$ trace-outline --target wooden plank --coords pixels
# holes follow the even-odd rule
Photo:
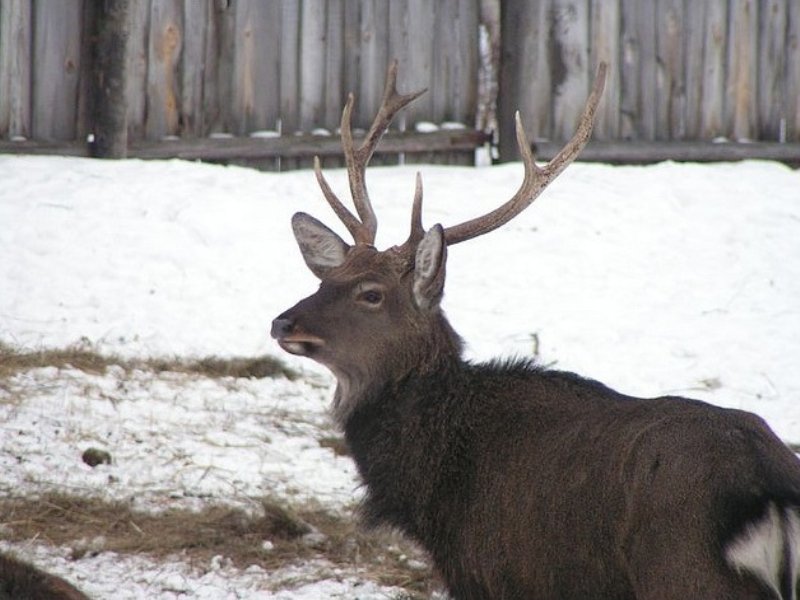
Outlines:
[[[360,18],[360,52],[359,71],[360,77],[357,83],[356,97],[352,122],[354,128],[366,129],[372,123],[381,103],[387,67],[389,63],[390,11],[386,10],[386,3],[380,0],[362,0]],[[398,88],[402,90],[409,77],[414,75],[408,66],[400,68],[398,79]],[[371,160],[372,165],[397,164],[397,157],[376,156]],[[406,114],[402,114],[395,121],[394,125],[402,124]]]
[[[349,93],[357,94],[360,70],[361,50],[361,3],[350,0],[344,2],[344,53],[343,90],[344,96],[340,108],[344,105],[344,101]],[[389,5],[391,10],[397,2],[393,2]]]
[[[788,24],[785,67],[786,81],[786,89],[783,114],[783,128],[785,132],[781,136],[781,141],[800,142],[800,3],[788,0]]]
[[[236,8],[238,4],[229,5],[226,1],[214,0],[208,7],[208,27],[205,35],[203,103],[204,134],[229,133],[234,130],[236,120],[233,113],[234,79],[234,59]]]
[[[37,139],[56,140],[74,139],[76,135],[79,73],[80,67],[83,0],[64,0],[56,3],[35,3],[33,7],[34,32],[32,62],[35,67],[32,73],[32,136]]]
[[[300,43],[300,0],[282,0],[281,9],[280,80],[280,131],[287,135],[297,133],[300,128],[299,95]],[[280,169],[291,169],[297,167],[297,161],[290,159],[281,159]]]
[[[657,43],[656,112],[655,137],[660,140],[681,139],[686,138],[686,84],[684,52],[687,38],[685,27],[684,0],[659,0],[657,7],[658,32]]]
[[[145,121],[145,134],[147,138],[154,139],[180,134],[180,114],[179,63],[183,39],[182,4],[180,0],[154,0],[151,5],[149,29],[147,83],[147,107]]]
[[[642,164],[667,160],[701,162],[735,161],[753,159],[780,161],[796,167],[800,166],[800,142],[787,143],[769,142],[737,143],[723,143],[676,141],[642,142],[629,141],[590,141],[576,160],[583,162]],[[134,142],[129,149],[129,156],[141,158],[183,158],[189,160],[218,160],[232,161],[249,156],[257,159],[272,157],[285,151],[292,155],[307,156],[329,152],[332,156],[342,151],[335,139],[329,136],[284,137],[272,140],[248,138],[216,139],[198,139]],[[444,132],[425,133],[391,132],[382,140],[377,152],[428,152],[432,146],[445,152],[482,144],[485,139],[483,132],[465,131],[458,134],[466,136],[459,141]],[[0,141],[0,154],[22,154],[87,156],[86,144],[76,142]],[[543,160],[550,160],[561,148],[561,143],[541,141],[537,146],[538,156]]]
[[[342,149],[337,137],[302,134],[272,138],[260,138],[240,137],[220,139],[203,139],[169,140],[158,142],[142,141],[131,145],[129,152],[130,157],[149,158],[179,158],[191,160],[226,160],[257,159],[280,157],[309,160],[312,156],[329,157],[341,157]],[[425,133],[391,131],[383,137],[376,151],[376,156],[394,156],[400,153],[428,154],[432,151],[449,153],[455,151],[472,150],[486,142],[487,136],[483,131],[466,130],[443,130]],[[357,145],[362,136],[353,136]]]
[[[300,113],[299,117],[300,129],[305,132],[309,132],[314,128],[322,126],[324,117],[326,52],[325,38],[326,34],[326,2],[304,2],[301,7],[300,42],[300,83],[299,94]]]
[[[800,143],[753,142],[749,143],[717,143],[701,141],[622,141],[590,141],[578,157],[577,161],[631,164],[653,163],[669,160],[687,162],[704,162],[733,161],[755,159],[781,161],[800,168]],[[543,160],[551,160],[560,149],[560,144],[546,142],[537,146],[537,155]]]
[[[279,72],[281,9],[279,3],[256,0],[240,0],[236,6],[234,30],[233,73],[234,84],[232,89],[233,103],[231,119],[231,132],[240,135],[259,130],[275,130],[280,113],[280,103]]]
[[[195,0],[183,0],[183,15],[184,37],[180,63],[180,111],[181,115],[180,132],[181,137],[192,136],[201,137],[207,134],[205,127],[205,121],[203,111],[203,101],[205,70],[206,34],[209,28],[209,2],[199,2]]]
[[[707,10],[704,23],[703,64],[703,71],[700,138],[707,140],[711,140],[726,133],[724,118],[726,98],[725,82],[726,52],[728,41],[728,13],[726,0],[710,0],[706,4]]]
[[[472,127],[477,108],[477,71],[479,67],[478,55],[479,5],[477,1],[445,0],[436,5],[435,29],[431,35],[436,42],[433,47],[434,63],[431,85],[432,108],[431,117],[435,122],[456,121]]]
[[[727,92],[726,117],[727,129],[734,140],[748,140],[756,138],[758,129],[756,96],[758,55],[758,5],[756,0],[738,0],[730,4],[730,35],[728,43]]]
[[[85,54],[90,57],[91,67],[85,70],[90,85],[88,91],[88,104],[91,108],[88,127],[93,132],[93,139],[88,143],[92,157],[121,159],[126,157],[128,138],[126,115],[127,111],[125,89],[127,58],[128,17],[130,4],[129,0],[106,0],[94,6],[86,14],[91,20],[86,23],[91,41],[89,51]]]
[[[362,0],[360,28],[360,60],[359,69],[360,75],[353,114],[353,126],[361,128],[368,128],[377,112],[381,101],[386,71],[389,61],[388,51],[389,25],[388,13],[385,9],[385,3],[380,0]],[[407,67],[401,69],[402,79],[406,81],[412,71]]]
[[[93,95],[94,83],[92,74],[96,61],[94,53],[94,46],[98,37],[90,31],[90,24],[97,22],[95,16],[102,8],[97,2],[84,1],[83,6],[80,67],[78,77],[78,96],[76,130],[75,139],[91,141],[95,118],[93,104]],[[122,106],[126,106],[127,99],[125,93],[125,79],[122,79],[123,87],[119,90],[121,97],[117,102]],[[121,121],[125,121],[127,114],[120,114]],[[127,37],[127,18],[124,31]],[[127,68],[127,64],[123,62],[122,69]],[[127,55],[127,41],[124,48]],[[127,139],[127,131],[123,134]]]
[[[703,100],[704,56],[704,25],[708,8],[707,3],[695,2],[688,2],[685,7],[685,39],[686,49],[684,54],[686,78],[686,139],[701,139],[701,113]]]
[[[433,46],[433,68],[431,86],[432,105],[430,119],[435,123],[456,122],[468,127],[474,126],[477,112],[479,6],[478,1],[444,0],[437,3],[432,35],[435,42]],[[447,154],[439,153],[431,157],[432,161],[443,164],[474,164],[474,156],[468,152]]]
[[[300,0],[283,0],[281,17],[280,76],[280,113],[283,133],[288,134],[294,133],[299,130],[299,42]]]
[[[757,90],[759,134],[757,139],[780,141],[785,100],[787,37],[787,8],[785,0],[763,0],[762,8],[759,12],[758,27],[758,65],[757,72],[758,80]]]
[[[323,112],[321,124],[332,132],[339,126],[342,108],[346,100],[346,93],[344,89],[344,70],[352,68],[350,64],[345,62],[345,47],[347,35],[345,28],[345,0],[327,0],[327,11],[325,56]]]
[[[3,91],[0,95],[0,138],[5,137],[11,139],[19,137],[31,138],[31,89],[32,7],[31,0],[4,0],[0,5],[0,87]]]
[[[501,64],[501,4],[499,0],[479,0],[479,36],[478,40],[480,67],[478,75],[478,107],[476,117],[476,128],[497,131],[497,123],[498,87]]]
[[[566,140],[571,139],[585,103],[589,88],[589,3],[585,0],[554,0],[552,34],[550,40],[550,60],[552,79],[553,101],[553,140]]]
[[[591,43],[590,77],[594,77],[598,63],[605,61],[609,66],[604,94],[599,106],[593,132],[593,139],[604,140],[616,138],[620,127],[620,67],[622,63],[620,41],[620,23],[621,19],[619,2],[603,0],[592,0],[591,8],[592,20],[590,35]]]
[[[145,135],[145,122],[147,106],[147,77],[149,46],[149,21],[151,0],[131,2],[129,17],[128,55],[126,72],[128,139],[133,140],[143,139]]]
[[[621,135],[625,138],[651,140],[655,139],[656,75],[656,47],[657,27],[655,3],[636,0],[621,0],[623,57],[621,89],[621,106],[622,110]]]
[[[498,132],[500,161],[519,160],[515,134],[514,113],[519,110],[528,140],[545,139],[552,135],[551,104],[551,74],[548,59],[548,43],[550,27],[550,0],[507,0],[501,6],[501,31],[502,59],[499,77],[498,108]]]

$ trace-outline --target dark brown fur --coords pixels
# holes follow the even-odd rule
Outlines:
[[[751,576],[737,574],[721,557],[721,550],[752,519],[761,515],[768,500],[800,507],[800,467],[797,460],[757,416],[682,398],[634,399],[570,373],[545,370],[525,361],[474,365],[460,359],[460,342],[439,310],[433,327],[390,329],[392,352],[382,355],[353,350],[365,372],[379,374],[357,398],[346,399],[352,407],[341,424],[367,490],[363,511],[368,523],[396,526],[427,549],[455,598],[594,598],[772,598]],[[299,327],[321,333],[309,322],[326,321],[331,330],[343,324],[329,315],[331,307],[313,306],[330,300],[325,282],[320,293],[287,313]],[[383,335],[373,333],[370,344],[386,342]],[[334,333],[324,333],[327,344],[335,344]],[[358,335],[357,325],[349,325],[349,336]]]
[[[0,554],[0,600],[90,600],[87,596],[62,578],[46,573],[31,565],[6,554]]]
[[[321,281],[320,290],[273,320],[272,334],[286,351],[311,358],[328,367],[338,379],[333,412],[344,433],[367,490],[362,513],[369,524],[394,526],[421,544],[430,554],[452,595],[459,600],[607,600],[772,599],[796,600],[800,563],[800,462],[756,415],[682,398],[635,399],[574,374],[542,369],[527,361],[475,365],[461,359],[462,343],[440,309],[448,246],[492,231],[517,215],[577,156],[591,133],[592,119],[603,88],[606,68],[602,63],[575,135],[545,168],[535,164],[519,117],[515,127],[526,173],[520,188],[510,200],[481,217],[447,228],[437,225],[425,232],[421,220],[422,185],[418,175],[409,239],[402,245],[380,252],[373,247],[377,222],[366,191],[364,172],[371,153],[396,112],[419,94],[399,95],[395,88],[397,66],[390,66],[382,105],[362,145],[356,149],[349,133],[351,97],[342,116],[342,139],[357,219],[333,193],[316,164],[317,176],[326,199],[356,240],[351,246],[320,222],[301,212],[293,217],[292,226],[306,264]]]

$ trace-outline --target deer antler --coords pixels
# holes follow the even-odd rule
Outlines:
[[[368,195],[365,180],[366,167],[379,141],[398,112],[426,91],[425,89],[409,94],[399,94],[396,88],[397,60],[389,65],[381,106],[359,148],[354,148],[351,125],[351,115],[355,97],[350,93],[342,114],[341,125],[341,137],[352,198],[358,217],[352,214],[333,192],[322,174],[319,158],[315,156],[314,169],[318,182],[327,201],[351,234],[357,244],[374,244],[377,228],[377,220]]]
[[[449,246],[481,235],[497,228],[511,220],[531,204],[538,196],[568,165],[572,163],[588,141],[592,130],[595,112],[604,88],[607,66],[605,62],[601,62],[598,67],[592,90],[579,121],[577,129],[573,137],[546,166],[540,167],[535,164],[534,157],[522,125],[519,111],[515,116],[516,134],[518,146],[524,163],[524,177],[521,186],[511,199],[487,214],[445,229],[445,239]]]

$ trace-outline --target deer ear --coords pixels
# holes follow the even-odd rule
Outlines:
[[[341,265],[345,259],[350,246],[345,242],[334,232],[315,218],[305,213],[299,212],[292,217],[292,225],[293,231],[303,257],[310,270],[320,279],[324,278],[331,269]]]
[[[437,307],[442,298],[445,278],[445,267],[447,250],[442,226],[437,224],[429,230],[418,244],[415,257],[413,292],[415,301],[420,308],[427,310]]]

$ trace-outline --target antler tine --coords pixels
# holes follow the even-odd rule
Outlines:
[[[602,95],[606,78],[607,66],[605,62],[601,62],[598,67],[591,93],[580,117],[577,129],[572,138],[546,166],[540,167],[535,164],[534,158],[518,112],[515,116],[515,122],[517,142],[524,165],[524,176],[522,184],[512,198],[496,209],[484,215],[445,229],[445,240],[450,245],[476,237],[493,230],[508,222],[530,205],[541,193],[567,166],[573,162],[590,138],[597,106]]]
[[[364,139],[359,147],[355,149],[352,135],[351,118],[354,101],[354,94],[350,93],[342,114],[340,130],[351,192],[358,217],[352,214],[333,192],[322,173],[319,158],[315,157],[314,165],[315,175],[326,199],[334,211],[350,232],[357,244],[374,244],[377,228],[377,220],[368,195],[365,180],[366,167],[381,137],[385,133],[394,117],[399,111],[426,91],[425,89],[409,94],[399,94],[396,89],[397,63],[395,59],[389,66],[381,105]]]
[[[366,167],[369,162],[379,141],[398,112],[426,91],[425,89],[409,94],[399,94],[396,89],[397,61],[395,60],[389,66],[381,105],[362,143],[358,148],[354,148],[351,125],[351,115],[354,101],[351,93],[342,115],[341,126],[341,136],[353,201],[364,231],[363,237],[369,238],[366,243],[374,243],[377,227],[377,220],[368,195],[365,180]]]
[[[412,209],[411,224],[410,232],[407,244],[413,246],[421,240],[425,233],[422,222],[422,210],[423,188],[421,173],[417,171],[415,183],[415,191]]]
[[[335,194],[330,187],[322,172],[319,157],[315,155],[314,160],[314,171],[319,185],[327,201],[338,217],[346,227],[357,243],[372,243],[365,234],[362,223],[351,213]]]

